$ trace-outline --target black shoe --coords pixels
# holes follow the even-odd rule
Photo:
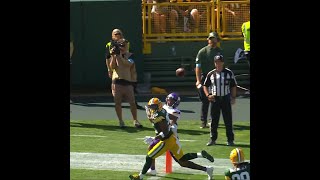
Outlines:
[[[126,128],[126,126],[124,122],[125,121],[121,121],[120,123],[119,121],[119,127],[122,129]]]
[[[134,126],[137,128],[143,128],[143,127],[137,120],[135,123],[134,121]]]
[[[216,142],[212,140],[211,140],[205,145],[209,146],[216,145]]]
[[[227,146],[234,146],[235,145],[233,141],[228,141],[227,144]]]
[[[202,121],[200,128],[203,129],[204,128],[208,128],[207,123],[208,122]]]
[[[140,124],[135,124],[135,127],[138,128],[142,128],[144,127]]]
[[[212,156],[209,154],[204,150],[202,150],[201,153],[202,157],[206,158],[207,159],[212,162],[214,162],[214,160],[213,156]]]

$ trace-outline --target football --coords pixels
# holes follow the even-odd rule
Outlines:
[[[176,70],[176,76],[181,77],[185,76],[185,69],[181,67],[177,69]]]

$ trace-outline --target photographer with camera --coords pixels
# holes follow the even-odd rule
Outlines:
[[[121,107],[122,100],[126,101],[130,104],[130,108],[133,119],[133,123],[136,128],[142,128],[142,126],[137,119],[137,109],[135,101],[134,90],[134,85],[137,81],[137,76],[135,64],[133,58],[133,53],[128,52],[128,41],[123,38],[117,41],[112,41],[111,45],[110,56],[110,63],[109,65],[112,70],[113,68],[112,79],[112,83],[111,87],[112,91],[112,94],[114,98],[116,114],[117,114],[119,121],[120,127],[122,128],[126,127],[122,117],[122,105]]]
[[[112,32],[112,37],[111,41],[106,44],[106,64],[108,72],[109,79],[110,78],[112,78],[113,69],[111,69],[109,63],[110,65],[110,58],[111,56],[110,51],[112,46],[110,45],[113,43],[123,38],[124,38],[122,31],[119,29],[114,29]],[[134,85],[134,92],[135,94],[138,93],[136,89],[137,83],[137,81]],[[138,105],[137,101],[136,103],[137,109],[145,109],[142,106]],[[131,43],[127,42],[127,50],[129,51],[130,44]]]
[[[110,65],[110,61],[111,53],[110,55],[111,49],[111,43],[114,42],[115,42],[123,38],[124,38],[122,31],[119,29],[114,29],[112,32],[112,37],[111,41],[106,44],[106,64],[108,72],[108,76],[111,78],[112,78],[112,74],[113,70],[111,69],[109,63]],[[128,43],[128,51],[129,49],[129,41]]]

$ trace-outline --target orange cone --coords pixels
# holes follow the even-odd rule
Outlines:
[[[165,170],[167,174],[172,173],[172,158],[170,152],[171,151],[166,151],[166,169]]]

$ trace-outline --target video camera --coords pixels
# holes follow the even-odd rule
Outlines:
[[[111,40],[110,43],[111,43],[110,48],[114,50],[110,53],[113,55],[120,55],[120,47],[124,47],[126,45],[124,43],[120,43],[117,41]]]

